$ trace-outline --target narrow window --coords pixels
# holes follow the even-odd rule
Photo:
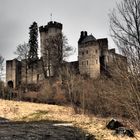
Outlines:
[[[88,59],[87,61],[87,66],[88,64]]]
[[[97,55],[98,51],[96,48],[96,53]]]
[[[88,50],[87,49],[86,54],[88,54]]]
[[[96,64],[98,64],[98,59],[96,59]]]
[[[39,80],[39,74],[37,74],[37,83]]]
[[[82,55],[84,55],[84,52],[82,52]]]

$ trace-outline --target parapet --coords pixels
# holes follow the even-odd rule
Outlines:
[[[106,38],[103,38],[96,40],[103,45],[108,45],[108,39]]]
[[[100,38],[102,39],[98,39],[97,42],[98,42],[100,47],[103,49],[108,50],[108,39],[106,38]]]
[[[115,48],[111,48],[113,49],[109,49],[109,53],[110,52],[115,54]]]
[[[49,28],[54,27],[54,28],[58,28],[62,30],[63,25],[62,24],[55,21],[52,21],[48,22],[48,24],[44,26],[40,26],[39,29],[40,32],[47,32]]]

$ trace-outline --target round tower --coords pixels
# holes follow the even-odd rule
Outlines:
[[[82,31],[80,37],[78,41],[78,54],[79,68],[80,74],[86,74],[93,78],[95,78],[99,76],[100,74],[100,64],[99,59],[100,53],[99,46],[97,40],[92,34],[90,35],[87,34],[87,31]]]

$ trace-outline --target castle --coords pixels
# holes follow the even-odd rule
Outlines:
[[[27,83],[36,83],[41,80],[42,80],[46,77],[54,76],[55,75],[55,71],[57,71],[58,66],[57,64],[63,63],[62,57],[63,53],[62,36],[62,31],[63,25],[60,23],[51,21],[45,26],[43,26],[39,27],[40,37],[41,58],[37,60],[33,66],[34,67],[33,72],[29,67],[27,72],[27,69],[26,60],[24,60],[18,61],[17,59],[9,60],[6,61],[6,81],[9,86],[15,88],[19,86],[21,84],[26,82]],[[108,74],[108,70],[110,66],[110,65],[114,63],[114,60],[121,61],[119,60],[126,62],[126,57],[123,56],[116,53],[114,49],[108,49],[108,42],[107,38],[97,39],[92,35],[88,35],[87,31],[82,31],[80,37],[78,41],[78,61],[72,62],[70,62],[70,65],[77,67],[79,73],[82,74],[86,74],[90,76],[92,78],[96,78],[102,74],[102,73],[107,74]],[[49,42],[51,38],[52,39],[51,44],[51,46]],[[42,65],[43,63],[44,67],[42,69]],[[59,44],[57,44],[55,38]]]

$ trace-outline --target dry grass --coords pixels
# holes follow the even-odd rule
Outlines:
[[[131,140],[131,138],[125,137],[120,137],[114,136],[112,135],[112,131],[106,129],[105,127],[107,120],[99,117],[97,117],[90,115],[90,116],[75,114],[72,108],[71,107],[67,107],[54,105],[40,104],[23,102],[9,101],[4,100],[0,100],[0,117],[4,117],[12,121],[33,121],[44,120],[59,121],[70,122],[74,124],[76,126],[94,135],[95,135],[98,140]],[[136,135],[140,138],[140,132],[136,132]]]

